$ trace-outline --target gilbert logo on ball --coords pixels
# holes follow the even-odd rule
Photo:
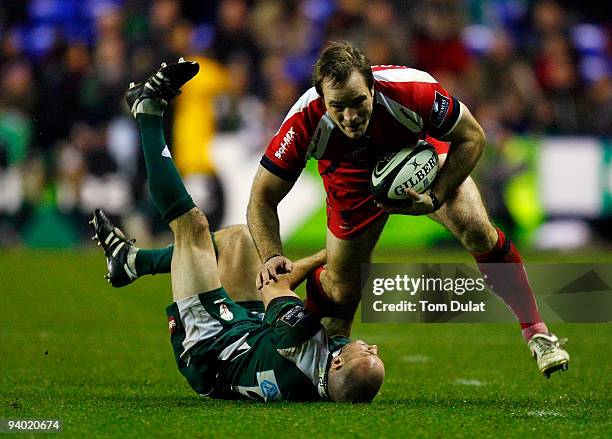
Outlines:
[[[376,165],[371,175],[370,186],[371,191],[377,201],[388,206],[403,207],[410,205],[412,201],[405,192],[408,187],[418,193],[423,193],[430,187],[438,172],[438,157],[433,146],[421,140],[415,148],[404,148],[397,152],[383,157]]]

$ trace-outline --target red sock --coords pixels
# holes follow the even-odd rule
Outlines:
[[[342,304],[335,303],[325,292],[320,279],[321,273],[325,270],[325,266],[321,266],[316,269],[308,276],[306,284],[306,293],[305,308],[314,314],[321,317],[333,317],[351,321],[359,301]]]
[[[528,341],[535,333],[547,333],[548,331],[540,316],[533,292],[529,283],[522,260],[517,249],[500,229],[496,229],[498,234],[498,241],[490,252],[483,254],[473,255],[477,262],[481,272],[485,276],[489,286],[509,307],[519,321],[524,338]]]
[[[328,298],[323,289],[320,279],[321,272],[324,270],[324,265],[317,268],[308,276],[306,284],[306,292],[305,307],[314,314],[320,316],[330,316],[334,303]]]

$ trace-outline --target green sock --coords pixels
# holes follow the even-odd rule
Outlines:
[[[174,246],[172,245],[164,248],[147,250],[140,248],[136,254],[135,263],[136,274],[139,276],[150,274],[150,275],[165,273],[170,273],[171,269],[171,263]]]
[[[171,263],[174,247],[173,243],[167,246],[167,247],[155,249],[144,249],[138,248],[134,261],[134,266],[129,268],[136,270],[134,271],[138,276],[159,274],[166,273],[170,273],[171,269]],[[215,256],[218,257],[215,237],[215,233],[211,232],[211,236],[213,243],[213,247],[215,251]]]
[[[154,115],[139,113],[137,119],[140,129],[141,137],[148,177],[148,186],[155,205],[165,222],[169,223],[195,206],[183,183],[179,174],[173,162],[163,134],[162,117]]]

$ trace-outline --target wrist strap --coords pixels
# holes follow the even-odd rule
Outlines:
[[[434,212],[440,209],[441,205],[441,204],[438,198],[434,193],[430,191],[429,196],[432,201]]]
[[[280,254],[273,254],[267,258],[263,261],[263,264],[267,263],[269,260],[273,258],[279,256],[283,256]]]

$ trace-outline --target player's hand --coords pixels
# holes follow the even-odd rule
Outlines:
[[[407,188],[406,192],[409,198],[412,202],[405,207],[397,207],[387,206],[377,202],[377,206],[382,209],[391,214],[398,214],[418,216],[419,215],[426,215],[432,213],[436,210],[432,198],[427,194],[420,194],[411,189]]]
[[[270,258],[263,263],[257,276],[256,282],[256,286],[258,290],[263,288],[263,286],[267,285],[271,282],[278,282],[278,275],[289,273],[293,270],[293,262],[287,258],[281,255],[277,255]]]

